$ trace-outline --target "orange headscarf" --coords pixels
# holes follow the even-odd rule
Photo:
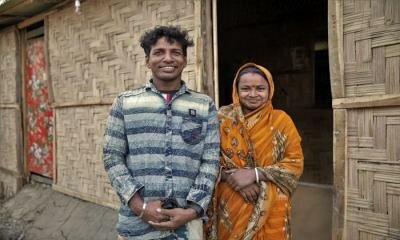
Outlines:
[[[269,180],[260,184],[260,192],[257,203],[253,205],[245,202],[240,193],[235,191],[225,182],[217,182],[212,204],[209,210],[210,219],[208,239],[287,239],[281,237],[289,234],[286,230],[282,234],[282,228],[287,228],[284,220],[288,218],[289,197],[295,188],[303,169],[303,156],[300,144],[301,139],[290,117],[282,111],[273,109],[271,100],[274,92],[274,86],[272,76],[268,70],[261,66],[251,63],[247,63],[240,68],[235,77],[232,94],[233,104],[222,107],[219,111],[221,143],[221,154],[220,163],[222,168],[226,169],[251,167],[255,167]],[[242,110],[236,86],[239,77],[240,71],[248,67],[256,67],[264,73],[269,86],[269,96],[267,102],[255,110],[245,115]],[[276,220],[280,224],[271,223]],[[277,235],[276,228],[280,228]]]

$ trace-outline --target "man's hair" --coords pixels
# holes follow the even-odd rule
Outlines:
[[[144,50],[146,56],[149,56],[151,49],[151,47],[155,45],[159,39],[165,37],[167,41],[171,44],[176,42],[182,46],[183,54],[186,58],[187,54],[187,47],[193,46],[193,41],[189,38],[187,30],[183,30],[176,26],[156,26],[156,27],[144,33],[141,37],[140,41],[140,45]]]

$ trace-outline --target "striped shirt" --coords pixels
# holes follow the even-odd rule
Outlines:
[[[219,139],[217,113],[212,99],[206,95],[189,90],[183,82],[179,90],[168,103],[150,80],[144,87],[134,90],[123,92],[114,101],[106,125],[103,153],[103,161],[113,187],[116,191],[121,200],[117,228],[119,234],[129,239],[157,239],[170,235],[170,231],[158,231],[133,214],[127,203],[137,191],[145,201],[175,197],[180,207],[185,207],[190,203],[201,207],[206,212],[218,173]]]

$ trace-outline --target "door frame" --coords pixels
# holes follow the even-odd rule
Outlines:
[[[26,54],[26,50],[28,38],[27,29],[28,27],[41,21],[43,21],[44,54],[45,60],[45,72],[47,80],[48,86],[48,97],[49,103],[53,110],[53,123],[55,126],[55,118],[56,120],[55,112],[53,107],[54,99],[50,74],[49,64],[48,39],[48,16],[56,10],[52,10],[35,16],[27,19],[17,24],[17,28],[19,29],[20,41],[20,46],[21,52],[19,61],[21,65],[21,77],[20,81],[22,94],[21,95],[21,101],[22,109],[21,107],[22,129],[22,133],[23,151],[22,155],[23,167],[23,174],[28,183],[32,179],[32,175],[28,167],[28,161],[27,136],[25,132],[28,123],[27,112],[25,101],[26,101],[25,90],[25,72]],[[34,179],[38,181],[49,184],[55,183],[57,178],[56,163],[56,154],[55,127],[53,127],[53,144],[52,142],[53,152],[52,156],[53,160],[53,179],[42,178],[40,177]]]
[[[346,168],[345,164],[347,159],[346,152],[346,117],[347,119],[346,109],[337,108],[335,104],[335,99],[345,98],[344,87],[344,73],[343,50],[343,0],[336,0],[334,1],[328,1],[328,35],[330,79],[333,105],[332,103],[333,111],[333,195],[332,218],[332,239],[344,239],[344,235],[345,194],[345,190]]]

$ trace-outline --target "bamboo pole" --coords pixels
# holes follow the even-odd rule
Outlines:
[[[107,98],[103,98],[105,99],[93,99],[76,101],[64,102],[57,103],[57,102],[52,103],[52,107],[56,108],[75,107],[89,106],[102,105],[110,105],[113,103],[113,99]]]
[[[344,74],[343,47],[343,0],[335,0],[333,1],[328,1],[328,31],[329,61],[331,85],[332,97],[333,99],[337,98],[341,98],[345,97]]]
[[[377,95],[370,96],[358,97],[333,99],[332,107],[335,109],[339,109],[360,108],[372,107],[395,106],[400,106],[400,95],[398,94],[385,94],[387,95],[375,96]]]
[[[219,76],[218,69],[218,41],[217,14],[217,0],[213,0],[212,5],[212,12],[213,20],[212,18],[213,24],[213,46],[214,66],[214,86],[215,104],[218,109],[219,107],[219,81],[218,74]]]

